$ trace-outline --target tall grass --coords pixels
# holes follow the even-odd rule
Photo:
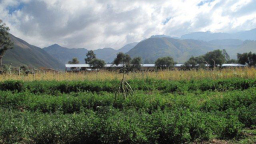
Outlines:
[[[211,70],[198,70],[182,71],[175,69],[177,70],[167,71],[169,70],[164,71],[152,72],[146,72],[130,73],[126,75],[126,79],[128,80],[133,79],[150,79],[155,78],[153,79],[168,80],[191,80],[210,79],[214,80],[218,79],[241,78],[256,78],[256,69],[254,68],[231,68],[233,69]],[[121,80],[122,78],[122,74],[118,72],[102,71],[98,71],[100,72],[81,72],[77,73],[67,72],[39,72],[35,74],[23,75],[12,74],[8,74],[0,75],[0,81],[13,80],[32,81],[37,80],[45,80],[68,81],[74,81],[92,80],[90,81],[99,80]]]

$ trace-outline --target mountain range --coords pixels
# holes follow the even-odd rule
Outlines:
[[[55,44],[48,47],[42,49],[44,50],[59,61],[64,65],[64,64],[68,63],[68,61],[72,60],[72,58],[76,57],[79,61],[81,63],[85,63],[86,53],[87,55],[88,50],[84,48],[74,48],[70,49],[70,48],[63,47],[57,44]],[[105,48],[94,50],[94,54],[95,53],[97,58],[100,59],[104,60],[107,63],[112,63],[117,54],[117,53],[121,52],[125,53],[127,52],[134,47],[137,43],[135,42],[136,43],[132,43],[128,44],[121,48],[117,50],[116,50],[112,48]]]
[[[31,67],[38,68],[42,67],[47,68],[60,69],[64,69],[64,65],[62,64],[44,50],[38,47],[31,45],[23,40],[14,36],[10,34],[11,39],[14,44],[14,45],[13,49],[7,50],[6,53],[3,58],[3,64],[5,64],[15,66],[21,66],[25,65]]]
[[[204,41],[188,39],[176,39],[168,37],[151,37],[151,38],[144,40],[139,43],[132,49],[126,54],[128,54],[132,57],[141,57],[144,61],[145,62],[150,63],[154,63],[156,59],[160,57],[171,56],[175,61],[179,63],[183,63],[187,60],[192,56],[198,56],[203,55],[208,52],[211,51],[218,49],[225,49],[230,56],[231,58],[236,59],[237,53],[252,52],[256,53],[256,41],[246,40],[248,41],[243,41],[235,39],[211,40],[213,41]]]
[[[105,48],[94,50],[96,57],[103,60],[107,63],[112,63],[117,53],[121,52],[129,54],[132,58],[137,57],[141,57],[145,63],[154,63],[156,59],[160,57],[169,56],[173,57],[176,62],[181,63],[185,62],[187,60],[192,56],[197,56],[202,55],[210,51],[217,49],[224,49],[227,51],[231,58],[236,58],[237,53],[252,52],[256,53],[256,29],[253,30],[235,33],[219,33],[201,32],[193,33],[185,35],[180,38],[173,38],[169,36],[161,35],[155,35],[138,43],[134,43],[128,44],[121,48],[117,50],[110,48]],[[57,44],[52,45],[48,47],[42,49],[38,47],[31,45],[25,41],[10,34],[10,36],[14,44],[14,49],[8,50],[6,54],[3,58],[3,64],[11,64],[14,66],[19,66],[26,65],[32,67],[44,67],[58,69],[64,69],[64,64],[71,60],[75,57],[81,62],[79,63],[84,63],[84,59],[88,50],[85,48],[69,48],[63,47]]]
[[[196,32],[188,34],[181,36],[181,39],[190,39],[199,40],[208,41],[215,40],[232,39],[237,39],[245,41],[246,40],[256,40],[256,29],[253,29],[248,31],[244,31],[233,33],[220,33],[204,32]]]

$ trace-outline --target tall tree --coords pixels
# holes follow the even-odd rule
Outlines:
[[[131,62],[132,66],[132,69],[135,70],[141,70],[141,65],[142,61],[141,57],[137,57],[133,58]]]
[[[251,52],[247,53],[239,54],[240,53],[237,54],[238,62],[241,64],[248,64],[250,66],[255,66],[256,64],[256,54]]]
[[[197,67],[202,68],[205,66],[205,61],[203,56],[195,57],[192,56],[187,62],[185,62],[186,69],[187,67],[188,69]]]
[[[104,60],[102,60],[94,58],[95,59],[93,59],[89,62],[90,66],[90,67],[95,68],[97,69],[102,68],[106,65],[105,64]]]
[[[0,22],[0,66],[2,66],[2,59],[5,53],[8,49],[12,49],[13,48],[13,44],[10,38],[9,34],[8,30],[9,32],[9,27],[6,26],[2,21],[1,19]]]
[[[96,56],[92,50],[91,50],[89,51],[88,51],[86,55],[85,62],[87,64],[91,63],[89,62],[96,58]]]
[[[155,63],[155,65],[159,70],[159,68],[164,69],[168,68],[168,69],[173,67],[175,62],[174,61],[172,57],[161,57],[163,58],[158,58]]]
[[[225,62],[229,61],[230,59],[230,57],[224,48],[222,51],[222,55],[223,54],[225,58]]]
[[[130,65],[131,61],[131,57],[128,55],[121,52],[119,53],[118,53],[116,58],[114,60],[114,64],[116,65],[120,64],[124,64],[125,67],[126,65],[126,67]]]
[[[225,61],[225,57],[222,52],[221,50],[215,50],[210,52],[209,52],[204,55],[204,58],[207,63],[212,67],[215,67],[219,65],[220,67]]]
[[[73,58],[72,61],[69,61],[68,64],[79,64],[79,62],[77,58]]]

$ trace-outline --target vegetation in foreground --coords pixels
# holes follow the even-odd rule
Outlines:
[[[236,68],[217,70],[202,70],[204,69],[184,71],[180,70],[170,70],[151,72],[137,72],[139,73],[133,72],[129,73],[125,76],[126,80],[135,79],[143,80],[148,79],[157,79],[173,81],[180,80],[198,80],[205,79],[214,80],[218,79],[241,78],[256,78],[256,68],[251,68],[245,67],[247,68]],[[89,72],[69,73],[59,72],[46,72],[38,70],[34,70],[35,74],[27,74],[26,71],[20,71],[20,73],[17,71],[7,71],[7,73],[0,75],[0,81],[12,80],[29,81],[58,81],[92,81],[113,80],[121,80],[124,74],[114,71],[103,71],[95,72],[97,71]]]
[[[133,95],[126,98],[116,92],[120,81],[116,79],[73,81],[18,81],[14,80],[2,81],[0,84],[0,143],[111,143],[186,143],[201,142],[205,143],[218,142],[243,143],[255,143],[256,109],[256,79],[251,77],[246,78],[232,77],[217,79],[212,78],[185,80],[182,79],[176,80],[146,78],[130,79],[128,81],[135,91]]]

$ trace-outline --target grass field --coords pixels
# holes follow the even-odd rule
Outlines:
[[[23,76],[11,75],[1,75],[0,88],[0,143],[195,143],[199,142],[206,143],[256,143],[256,70],[251,68],[244,69],[227,69],[220,71],[208,71],[204,70],[194,71],[170,71],[135,73],[131,73],[126,76],[127,81],[133,89],[134,93],[125,99],[122,93],[117,93],[122,74],[114,72],[82,73],[38,73],[34,75]]]
[[[216,79],[222,79],[238,77],[243,78],[256,78],[256,69],[247,67],[245,68],[236,68],[232,69],[214,70],[216,71],[208,70],[201,70],[181,71],[177,70],[169,71],[147,72],[131,73],[125,76],[127,80],[132,79],[151,79],[151,78],[155,79],[168,80],[182,80],[211,79],[215,80]],[[91,81],[98,80],[117,80],[115,79],[121,80],[122,78],[122,74],[118,72],[101,71],[99,72],[82,72],[78,73],[52,72],[47,72],[39,71],[35,74],[23,75],[12,74],[8,74],[0,75],[0,81],[13,80],[29,81],[38,80],[42,80],[71,81],[76,81],[87,80]]]

